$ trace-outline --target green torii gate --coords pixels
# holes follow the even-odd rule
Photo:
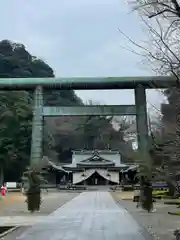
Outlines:
[[[32,128],[31,158],[31,165],[33,166],[39,163],[42,157],[43,122],[43,116],[70,116],[101,115],[136,115],[138,142],[138,148],[140,152],[140,156],[144,159],[149,160],[149,155],[147,150],[148,146],[148,129],[147,120],[146,97],[145,89],[176,87],[176,80],[171,77],[156,76],[150,77],[118,77],[92,78],[88,77],[76,78],[10,78],[0,79],[0,90],[34,90],[34,104]],[[72,90],[115,89],[135,89],[135,105],[126,105],[86,106],[68,106],[48,107],[44,107],[43,102],[43,90],[47,89]]]

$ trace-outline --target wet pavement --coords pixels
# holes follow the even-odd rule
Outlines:
[[[24,240],[91,240],[142,240],[151,239],[143,236],[142,229],[125,209],[119,205],[116,204],[108,192],[84,192],[79,195],[69,202],[64,205],[60,208],[31,227],[24,232],[21,236],[15,239]]]

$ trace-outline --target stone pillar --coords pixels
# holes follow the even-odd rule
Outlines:
[[[31,167],[39,165],[42,158],[42,149],[43,131],[43,91],[42,86],[37,86],[34,92],[34,105],[33,114],[32,131],[31,150],[31,154],[30,163]]]
[[[137,113],[136,118],[137,130],[138,148],[140,161],[142,161],[146,162],[149,167],[151,163],[150,155],[148,149],[149,149],[148,144],[149,137],[148,134],[148,124],[147,117],[146,98],[146,93],[145,88],[141,85],[140,85],[135,88],[135,97],[136,111]]]

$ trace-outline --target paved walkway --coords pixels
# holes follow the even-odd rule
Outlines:
[[[54,212],[50,215],[31,227],[17,239],[22,240],[41,240],[39,239],[48,240],[103,240],[142,240],[146,240],[140,232],[140,228],[127,211],[123,207],[119,207],[114,201],[111,196],[108,192],[87,192],[81,194]]]

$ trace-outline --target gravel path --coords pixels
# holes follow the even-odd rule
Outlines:
[[[51,193],[43,193],[43,202],[41,207],[41,211],[38,213],[34,213],[33,215],[34,217],[39,216],[46,216],[50,214],[75,197],[79,195],[79,193],[73,193],[75,192],[69,193],[60,193],[62,192],[53,193],[49,192]],[[10,206],[7,208],[0,211],[0,220],[2,216],[23,216],[25,217],[31,215],[27,210],[26,204],[24,202],[22,203],[15,204],[11,206]],[[24,231],[28,229],[29,227],[24,226],[19,228],[15,231],[9,234],[2,239],[4,240],[14,240],[21,235]]]
[[[48,192],[50,193],[43,193],[42,196],[43,201],[42,203],[40,212],[36,213],[33,213],[41,216],[43,215],[47,215],[51,213],[64,204],[68,201],[72,199],[79,194],[74,192],[70,193],[52,192]],[[27,205],[24,200],[15,204],[13,204],[1,210],[0,211],[0,216],[23,216],[30,215],[30,214],[27,209]]]
[[[21,192],[8,192],[5,197],[6,198],[2,198],[0,195],[0,212],[6,208],[7,208],[12,205],[24,202],[24,198],[25,198],[22,194]]]
[[[158,202],[155,204],[156,212],[150,213],[146,211],[139,209],[136,208],[136,204],[131,201],[123,201],[123,200],[118,202],[125,207],[138,223],[150,232],[154,237],[154,239],[170,240],[174,240],[173,232],[175,229],[180,227],[180,216],[173,216],[168,214],[168,211],[177,211],[177,210],[174,206],[166,205],[162,203]]]

